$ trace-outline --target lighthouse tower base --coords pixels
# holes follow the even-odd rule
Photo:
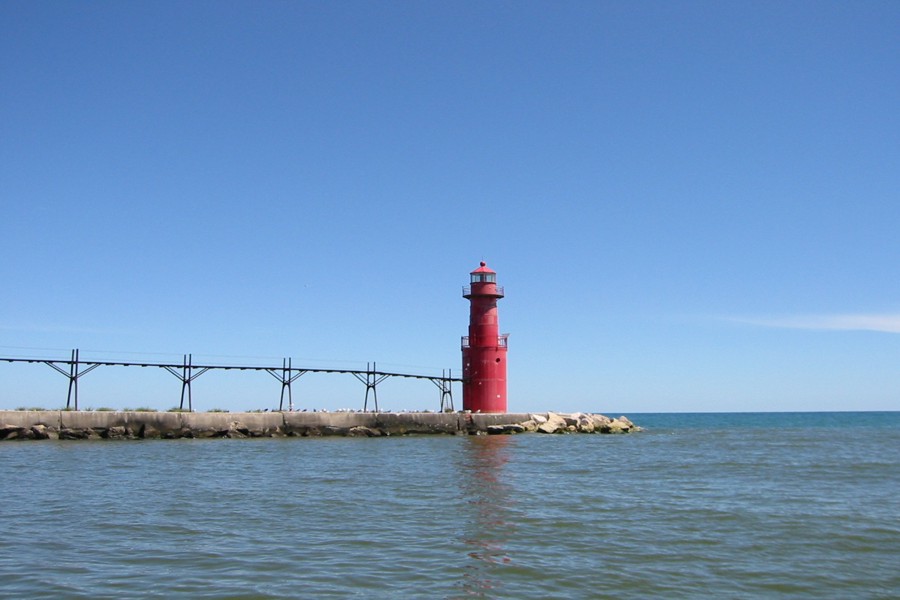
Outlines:
[[[479,347],[475,348],[463,348],[463,410],[485,413],[507,413],[506,376],[506,367],[507,351],[505,346],[497,346],[492,348]]]

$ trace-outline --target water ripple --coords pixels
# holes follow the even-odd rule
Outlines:
[[[698,433],[688,428],[658,426],[636,436],[542,436],[420,437],[380,439],[208,440],[0,444],[0,467],[4,476],[0,522],[6,535],[0,550],[0,597],[63,598],[504,598],[897,597],[900,592],[895,550],[900,546],[900,427],[878,427],[857,435],[831,427],[745,428],[731,425]]]

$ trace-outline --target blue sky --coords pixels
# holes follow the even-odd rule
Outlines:
[[[468,306],[460,291],[480,259],[496,270],[508,296],[500,304],[501,329],[509,334],[510,410],[674,411],[897,410],[900,406],[900,283],[895,275],[900,246],[900,3],[888,2],[35,2],[0,2],[0,283],[0,356],[65,356],[77,346],[84,357],[176,361],[190,351],[197,361],[272,364],[364,368],[368,360],[385,369],[435,373],[460,366],[459,338],[466,333]],[[165,371],[100,368],[81,379],[81,406],[169,408],[177,403],[181,384]],[[265,408],[277,403],[278,383],[264,374],[211,373],[194,381],[194,408]],[[44,365],[0,365],[0,408],[64,405],[67,381]],[[365,387],[351,377],[307,375],[294,385],[297,405],[322,408],[361,407]],[[390,379],[378,386],[380,405],[394,409],[437,408],[438,390],[429,383]]]

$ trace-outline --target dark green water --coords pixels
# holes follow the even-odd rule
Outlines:
[[[0,528],[0,598],[647,598],[900,598],[900,413],[825,413],[813,414],[629,415],[648,430],[632,436],[559,436],[447,437],[0,443]]]

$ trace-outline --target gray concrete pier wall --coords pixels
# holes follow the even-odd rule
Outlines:
[[[243,437],[318,436],[336,435],[369,437],[416,434],[482,434],[519,433],[527,431],[556,432],[615,433],[637,430],[624,416],[617,419],[583,413],[560,415],[553,413],[523,413],[489,414],[413,412],[403,413],[356,412],[283,412],[219,413],[120,411],[0,411],[0,440],[33,439],[122,439]]]

